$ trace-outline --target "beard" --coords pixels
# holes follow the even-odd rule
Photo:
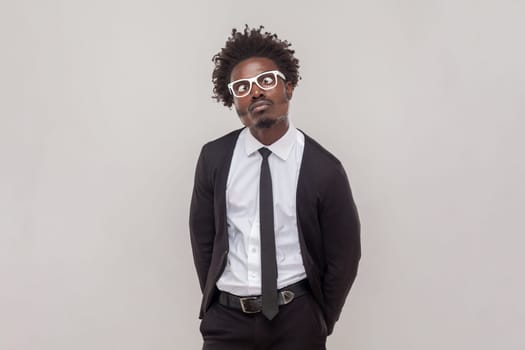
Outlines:
[[[278,122],[278,119],[265,118],[261,118],[255,123],[255,127],[261,129],[266,129],[270,128]]]
[[[260,129],[267,129],[271,128],[275,125],[282,122],[287,119],[287,112],[277,117],[270,117],[263,115],[266,113],[262,113],[257,117],[253,118],[249,116],[247,112],[242,113],[236,107],[235,110],[241,121],[245,127]]]

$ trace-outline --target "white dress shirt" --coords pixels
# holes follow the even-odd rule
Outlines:
[[[261,147],[266,147],[272,151],[268,159],[272,180],[272,189],[274,205],[274,225],[278,276],[277,287],[282,288],[306,278],[300,249],[297,225],[296,206],[296,198],[297,184],[304,147],[304,135],[290,123],[288,130],[281,138],[269,146],[265,146],[256,139],[247,128],[240,132],[234,151],[227,181],[226,197],[229,249],[225,270],[217,283],[218,289],[239,296],[261,295],[261,266],[259,210],[259,186],[262,157],[258,151]]]

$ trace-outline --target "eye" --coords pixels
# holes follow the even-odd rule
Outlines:
[[[264,82],[264,83],[268,84],[273,83],[273,78],[271,77],[265,77]]]
[[[266,86],[270,86],[274,84],[274,77],[271,75],[266,75],[262,77],[262,81],[261,83]]]
[[[237,93],[242,94],[240,93],[245,93],[248,91],[249,87],[249,82],[243,81],[235,83],[233,87],[236,92]]]

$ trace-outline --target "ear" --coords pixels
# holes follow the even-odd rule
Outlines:
[[[289,100],[291,100],[292,99],[294,87],[293,87],[291,82],[286,82],[285,87],[285,92],[288,99]]]

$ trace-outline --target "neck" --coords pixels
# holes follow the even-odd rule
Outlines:
[[[289,127],[289,123],[287,118],[279,121],[271,126],[266,128],[262,127],[252,126],[250,127],[250,131],[252,134],[258,141],[267,146],[272,144],[281,138],[287,132]]]

